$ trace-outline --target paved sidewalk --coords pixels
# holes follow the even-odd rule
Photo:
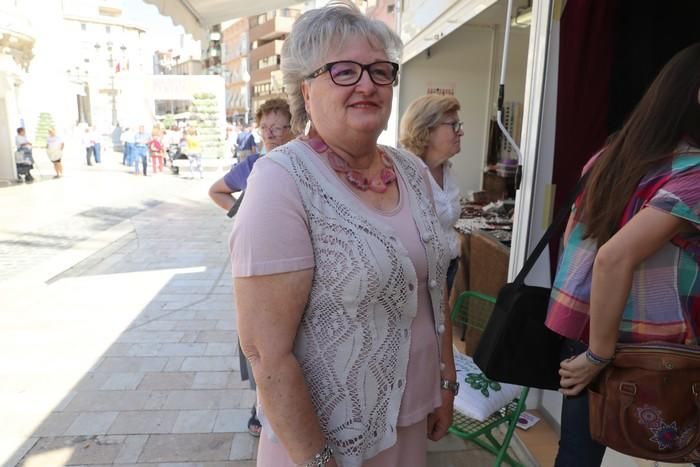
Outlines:
[[[206,180],[185,180],[166,174],[146,178],[129,175],[119,164],[92,170],[77,168],[64,179],[0,189],[0,293],[3,298],[0,310],[0,413],[0,463],[9,466],[51,467],[68,465],[164,467],[253,467],[257,441],[247,433],[246,423],[255,394],[240,380],[227,252],[230,220],[210,202],[205,193],[215,174],[209,173]],[[490,466],[492,457],[450,438],[430,448],[429,466]]]

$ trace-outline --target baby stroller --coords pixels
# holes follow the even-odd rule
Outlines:
[[[178,160],[188,160],[187,156],[182,152],[179,144],[169,144],[167,150],[166,150],[170,168],[173,174],[178,175],[179,173],[179,167],[174,164],[173,161]]]
[[[33,183],[34,179],[32,175],[31,176],[31,171],[34,167],[34,161],[31,150],[25,150],[21,149],[15,152],[15,159],[17,171],[18,181],[19,182]]]

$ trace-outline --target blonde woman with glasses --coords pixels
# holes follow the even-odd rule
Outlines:
[[[410,104],[401,121],[400,142],[403,147],[420,157],[430,169],[430,178],[438,216],[448,242],[451,261],[447,273],[448,295],[451,290],[456,273],[460,251],[459,239],[454,227],[460,215],[459,190],[450,159],[460,152],[463,133],[463,124],[459,119],[460,104],[456,98],[452,96],[424,95]]]

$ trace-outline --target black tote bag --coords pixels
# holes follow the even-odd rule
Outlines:
[[[544,323],[546,317],[551,289],[546,287],[528,286],[524,281],[544,249],[549,243],[554,234],[560,231],[568,217],[571,205],[585,184],[586,176],[581,177],[574,190],[528,258],[514,281],[505,285],[499,292],[494,308],[474,354],[474,361],[487,377],[496,381],[543,389],[558,390],[560,379],[558,372],[560,364],[559,355],[564,338],[546,327]]]

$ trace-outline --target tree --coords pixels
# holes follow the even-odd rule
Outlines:
[[[193,101],[190,110],[190,118],[187,125],[197,128],[198,133],[202,149],[202,155],[204,156],[221,158],[223,154],[223,141],[221,137],[222,130],[219,126],[219,122],[218,118],[216,96],[210,93],[199,93],[193,95]]]
[[[39,115],[33,143],[35,147],[44,147],[47,145],[48,131],[49,129],[54,127],[54,122],[53,118],[51,114],[46,112],[41,112]]]

